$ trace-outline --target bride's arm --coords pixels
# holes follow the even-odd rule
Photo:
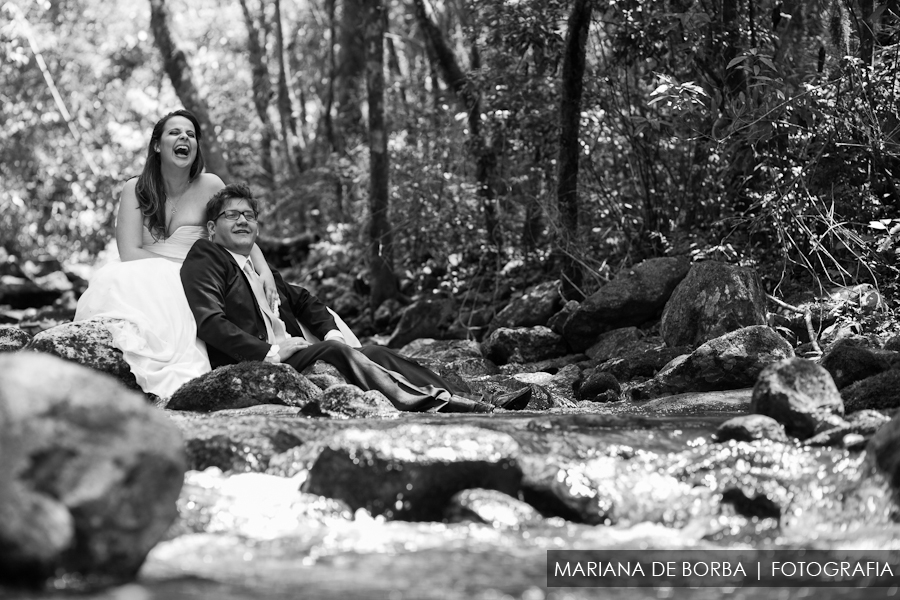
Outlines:
[[[143,249],[143,215],[140,209],[135,191],[137,178],[127,181],[120,196],[116,222],[116,240],[120,257],[123,262],[147,258],[157,257],[157,255]]]

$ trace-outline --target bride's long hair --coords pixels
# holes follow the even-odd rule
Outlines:
[[[166,193],[163,175],[162,176],[160,154],[156,150],[167,121],[173,117],[180,116],[188,119],[193,125],[197,142],[197,152],[189,173],[189,180],[193,181],[204,171],[205,163],[200,146],[201,132],[200,125],[196,117],[189,111],[185,109],[180,109],[171,112],[162,117],[154,126],[148,148],[147,156],[143,170],[137,181],[135,190],[140,209],[147,220],[147,227],[155,239],[167,236],[165,211]]]

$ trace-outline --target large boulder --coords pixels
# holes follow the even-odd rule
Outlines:
[[[152,547],[162,538],[177,515],[176,503],[186,467],[180,431],[161,412],[148,406],[141,395],[126,389],[113,378],[46,354],[23,352],[0,356],[0,557],[0,582],[38,585],[50,576],[80,575],[111,583],[133,578]]]
[[[640,345],[644,335],[640,329],[633,327],[618,328],[611,330],[600,335],[595,343],[585,351],[586,355],[599,363],[614,358],[634,353],[636,348]],[[653,346],[647,345],[647,349]]]
[[[120,381],[128,388],[138,390],[140,389],[134,376],[121,351],[113,345],[112,336],[104,320],[89,320],[59,325],[38,333],[27,345],[25,349],[54,355],[111,375]]]
[[[752,326],[736,330],[703,344],[687,357],[675,360],[652,379],[634,388],[631,393],[636,400],[691,391],[696,392],[735,389],[753,386],[762,370],[770,364],[793,356],[793,350],[789,343],[771,328],[764,326]]]
[[[691,354],[693,350],[689,347],[663,348],[651,349],[634,353],[629,353],[617,358],[612,358],[598,365],[598,371],[608,372],[620,381],[629,381],[640,377],[647,378],[653,377],[674,360],[680,356]]]
[[[244,362],[236,364],[223,366],[187,382],[176,391],[166,405],[167,409],[208,412],[226,409],[237,409],[263,404],[273,404],[302,407],[323,393],[320,389],[288,364],[273,364],[265,362]]]
[[[763,370],[754,388],[750,409],[751,413],[769,416],[783,424],[787,433],[803,439],[844,423],[844,406],[840,395],[828,371],[811,361],[795,356],[770,365]]]
[[[697,346],[731,331],[749,326],[766,324],[766,297],[758,275],[754,270],[712,261],[704,261],[693,265],[687,275],[678,285],[664,308],[661,323],[661,335],[668,346]]]
[[[18,327],[9,325],[0,325],[0,352],[14,352],[22,349],[31,341],[32,336]]]
[[[546,325],[549,319],[561,308],[562,299],[559,293],[559,281],[551,281],[539,284],[530,288],[520,297],[513,300],[498,313],[494,317],[490,323],[488,331],[492,331],[502,327],[512,328],[519,327],[529,327],[539,325]]]
[[[498,364],[515,363],[526,363],[538,361],[564,355],[567,351],[566,344],[560,336],[544,326],[536,326],[528,328],[500,328],[491,333],[482,344],[482,350],[486,358]]]
[[[442,338],[457,312],[455,300],[451,297],[435,296],[418,300],[404,309],[399,322],[385,345],[391,348],[400,348],[418,338]]]
[[[344,501],[353,509],[366,508],[370,513],[403,520],[441,520],[445,509],[454,495],[465,489],[480,488],[497,490],[513,496],[517,493],[522,475],[515,458],[520,446],[507,434],[469,426],[401,425],[388,430],[348,429],[336,435],[321,452],[310,470],[309,475],[301,490]]]
[[[895,492],[900,491],[900,415],[895,415],[890,422],[881,427],[870,440],[866,448],[867,460],[874,462],[880,470],[886,474]]]
[[[575,351],[582,351],[594,344],[600,334],[612,329],[640,325],[659,317],[676,287],[687,274],[690,267],[690,261],[683,257],[650,259],[622,272],[575,308],[562,326],[563,336]]]

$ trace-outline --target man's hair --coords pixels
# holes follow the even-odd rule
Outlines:
[[[244,199],[249,203],[254,213],[258,216],[259,210],[259,205],[258,200],[254,199],[249,186],[243,183],[235,183],[226,186],[211,197],[206,206],[206,217],[207,221],[214,221],[218,215],[222,212],[223,207],[229,200],[236,199]]]

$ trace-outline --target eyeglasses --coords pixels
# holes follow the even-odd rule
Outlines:
[[[227,221],[236,221],[242,214],[248,222],[257,222],[257,215],[252,211],[226,210],[218,214],[215,220],[223,216],[224,216]]]

